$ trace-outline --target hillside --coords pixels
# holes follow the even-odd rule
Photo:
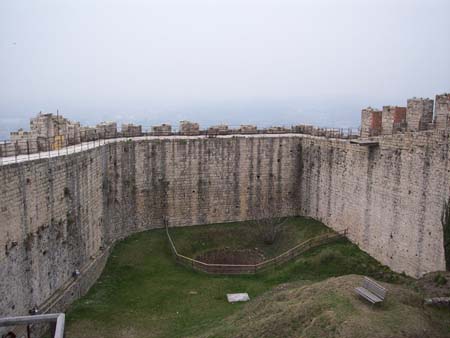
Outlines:
[[[253,300],[240,310],[224,320],[215,328],[200,337],[206,338],[233,337],[239,338],[268,337],[292,337],[325,338],[338,337],[347,338],[368,337],[377,338],[400,337],[416,338],[421,337],[432,337],[441,338],[450,336],[450,319],[448,311],[422,307],[422,295],[405,286],[382,283],[388,290],[386,302],[380,306],[371,306],[355,294],[353,289],[361,283],[362,276],[354,275],[346,275],[311,284],[294,283],[277,286],[271,291]]]

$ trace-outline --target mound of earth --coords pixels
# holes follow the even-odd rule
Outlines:
[[[247,265],[256,264],[261,262],[265,259],[264,255],[260,251],[253,249],[219,249],[208,251],[196,257],[196,260],[211,264],[226,264]]]
[[[426,274],[422,278],[417,281],[417,284],[422,290],[425,297],[450,297],[450,271],[443,271],[439,272],[434,272]]]
[[[405,286],[382,283],[388,290],[387,297],[384,303],[372,306],[355,294],[354,288],[361,285],[363,277],[355,275],[348,275],[310,284],[287,284],[279,286],[268,293],[251,301],[236,313],[222,321],[220,325],[209,331],[201,337],[306,337],[310,338],[339,337],[349,338],[364,337],[386,338],[390,337],[432,337],[441,338],[450,336],[449,327],[449,312],[424,307],[422,298],[419,294]]]

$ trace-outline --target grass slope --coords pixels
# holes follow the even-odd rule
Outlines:
[[[367,337],[376,338],[399,337],[422,337],[435,338],[448,337],[450,333],[450,320],[448,311],[440,311],[430,308],[424,309],[422,305],[422,297],[416,292],[401,285],[385,284],[388,294],[385,302],[373,307],[362,301],[355,294],[353,289],[361,284],[361,277],[354,275],[346,275],[307,285],[284,285],[258,298],[233,315],[219,323],[217,328],[211,330],[200,337],[217,338],[233,337],[248,338],[258,337],[263,338],[278,337],[293,338],[297,337],[320,338],[352,338]]]
[[[408,280],[393,273],[345,239],[310,251],[296,260],[280,267],[254,276],[212,276],[190,270],[175,263],[171,255],[164,230],[153,230],[131,236],[116,245],[101,277],[87,295],[74,303],[68,313],[67,336],[72,338],[159,337],[176,337],[199,336],[218,325],[224,319],[244,308],[242,304],[230,304],[226,302],[225,293],[248,292],[252,299],[282,283],[295,282],[303,284],[352,273],[371,276],[385,280]],[[228,245],[232,248],[235,235],[228,239],[223,237],[219,243],[211,244],[203,238],[199,239],[192,234],[215,233],[220,228],[235,227],[240,230],[241,224],[190,227],[175,230],[174,235],[177,247],[191,250],[192,255],[198,252],[196,246],[212,248],[218,245]],[[293,221],[298,230],[298,239],[308,237],[326,229],[315,221],[299,218]]]
[[[261,235],[251,223],[244,222],[216,224],[205,226],[170,228],[171,235],[174,240],[178,251],[184,255],[194,257],[213,249],[243,249],[241,248],[255,249],[264,254],[265,258],[270,258],[280,254],[299,243],[313,237],[331,230],[321,223],[312,219],[300,217],[293,217],[285,220],[276,241],[271,245],[265,245]]]

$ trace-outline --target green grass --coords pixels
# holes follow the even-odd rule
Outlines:
[[[179,253],[187,256],[194,257],[207,251],[214,249],[221,249],[225,248],[236,249],[241,249],[246,248],[253,249],[257,248],[261,252],[268,258],[273,257],[280,254],[299,243],[324,232],[331,230],[316,220],[300,217],[292,217],[284,220],[280,233],[274,243],[270,245],[265,244],[263,239],[260,233],[251,222],[225,223],[211,225],[191,227],[171,228],[170,232]]]
[[[253,276],[212,276],[197,272],[176,264],[173,259],[165,235],[165,231],[161,229],[149,231],[134,235],[118,243],[112,252],[102,276],[86,296],[75,302],[68,312],[68,337],[80,337],[174,337],[197,336],[223,319],[241,308],[243,304],[230,304],[226,302],[226,293],[247,292],[253,298],[281,283],[297,281],[319,281],[329,277],[350,274],[363,274],[386,280],[395,280],[400,278],[349,242],[343,239],[331,244],[313,249],[295,260],[284,265]],[[174,229],[172,233],[178,249],[185,254],[193,254],[219,246],[240,247],[249,237],[243,236],[237,241],[236,233],[242,235],[246,228],[241,224],[222,224]],[[297,234],[295,238],[290,235],[281,240],[275,247],[263,249],[267,255],[274,255],[300,239],[304,239],[326,230],[324,226],[315,221],[298,217],[290,222],[289,229]],[[248,245],[256,245],[250,241]],[[235,236],[227,235],[234,232]]]

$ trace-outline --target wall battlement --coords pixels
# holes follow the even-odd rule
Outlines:
[[[382,111],[370,107],[366,108],[361,111],[361,137],[365,138],[373,136],[388,135],[400,132],[410,131],[439,130],[450,128],[450,94],[436,95],[436,103],[435,108],[433,99],[415,97],[407,100],[407,107],[391,106],[384,106]]]
[[[168,137],[126,140],[110,143],[68,155],[0,166],[0,249],[0,273],[2,277],[0,304],[0,316],[25,314],[32,308],[42,304],[72,278],[72,272],[85,266],[117,240],[135,232],[161,227],[166,221],[171,227],[245,220],[251,217],[253,209],[261,205],[285,216],[302,215],[316,218],[336,230],[349,229],[349,238],[374,257],[394,270],[416,277],[428,272],[445,269],[442,216],[450,195],[449,178],[449,136],[447,131],[433,130],[381,136],[378,147],[366,147],[343,140],[301,134],[198,137]]]

